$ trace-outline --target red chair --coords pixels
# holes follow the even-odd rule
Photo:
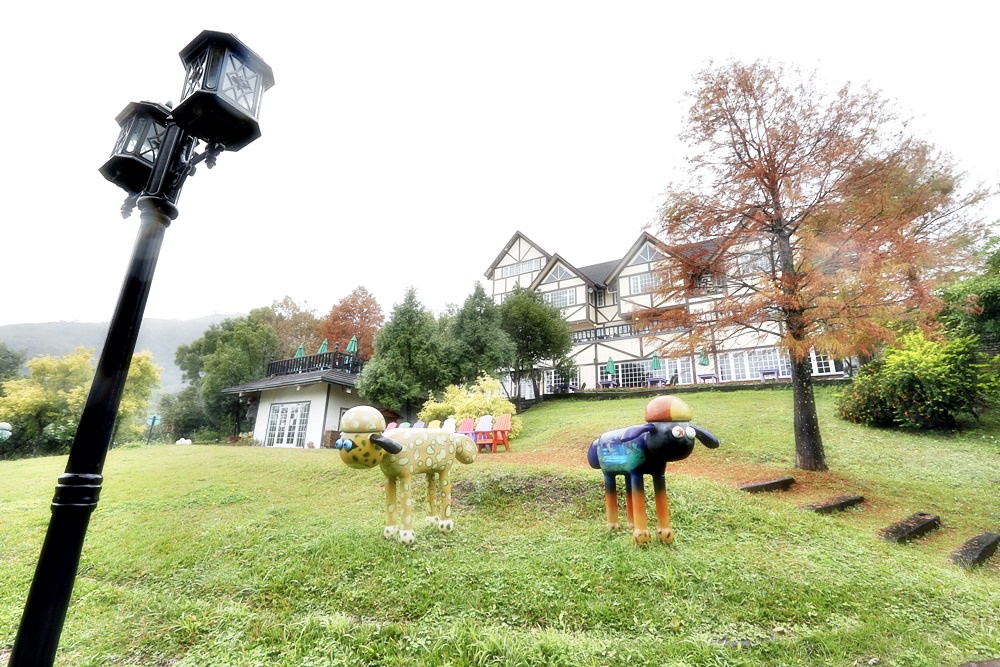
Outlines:
[[[496,453],[498,445],[502,445],[510,452],[510,448],[508,439],[511,428],[511,420],[512,418],[510,414],[503,414],[498,416],[493,426],[492,435],[491,451]]]
[[[474,429],[475,422],[474,418],[466,418],[461,421],[459,425],[455,430],[456,433],[464,434],[473,439],[475,439],[475,427]]]

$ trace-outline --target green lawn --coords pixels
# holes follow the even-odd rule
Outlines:
[[[513,453],[483,454],[473,466],[456,466],[455,533],[440,536],[419,523],[412,548],[382,540],[381,473],[346,468],[333,450],[269,450],[243,447],[158,445],[110,452],[100,505],[92,519],[60,647],[58,665],[266,666],[387,665],[924,665],[938,667],[1000,657],[1000,553],[984,566],[967,571],[948,562],[948,555],[975,533],[1000,530],[1000,422],[991,418],[955,434],[902,434],[859,427],[836,420],[829,388],[818,395],[830,473],[795,471],[788,390],[685,393],[696,422],[721,438],[720,449],[697,448],[691,458],[667,470],[676,543],[637,548],[628,534],[605,531],[601,475],[584,464],[587,445],[602,431],[641,422],[645,398],[552,401],[525,413],[523,436],[512,442]],[[47,523],[54,483],[66,464],[63,457],[0,463],[0,663],[12,645]],[[912,544],[894,545],[879,539],[878,529],[919,510],[941,515],[943,528]],[[794,492],[750,495],[735,488],[741,478],[791,474],[798,480]],[[831,516],[804,511],[798,505],[842,493],[863,493],[865,506]]]

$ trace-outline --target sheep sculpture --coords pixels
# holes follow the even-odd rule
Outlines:
[[[371,406],[358,406],[348,410],[341,419],[341,435],[334,445],[344,463],[353,468],[371,468],[378,465],[385,476],[385,507],[386,523],[383,535],[388,539],[396,539],[405,544],[412,544],[415,538],[413,527],[413,475],[426,474],[429,509],[426,519],[427,524],[434,525],[442,532],[451,532],[455,526],[452,517],[450,470],[455,460],[467,464],[473,463],[477,455],[477,448],[473,440],[467,436],[442,429],[392,429],[390,437],[384,434],[386,423],[380,412]]]
[[[604,472],[606,513],[609,529],[620,529],[616,479],[620,475],[624,476],[626,513],[635,544],[648,544],[652,539],[647,525],[646,502],[643,475],[649,474],[653,481],[657,519],[656,539],[665,543],[672,543],[675,535],[671,526],[665,475],[666,463],[685,459],[693,452],[695,438],[711,449],[719,446],[719,440],[709,432],[689,423],[692,415],[690,407],[681,399],[669,394],[651,399],[645,409],[646,423],[604,433],[592,443],[588,451],[588,462],[592,468],[600,468]]]

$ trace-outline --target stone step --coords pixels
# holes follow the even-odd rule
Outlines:
[[[885,528],[880,531],[880,535],[887,541],[901,543],[927,533],[940,527],[940,518],[936,515],[923,512],[918,512],[905,519]]]
[[[796,481],[791,477],[783,477],[765,481],[753,482],[741,485],[738,489],[753,493],[781,490],[786,490]]]
[[[839,511],[864,502],[864,497],[860,495],[842,495],[831,499],[817,503],[805,505],[801,508],[819,513],[831,513],[835,511]]]
[[[957,550],[951,554],[950,559],[954,564],[967,568],[982,564],[994,554],[1000,544],[1000,534],[985,532],[968,540]]]

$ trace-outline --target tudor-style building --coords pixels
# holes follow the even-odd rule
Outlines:
[[[523,234],[516,232],[484,274],[491,284],[494,302],[499,304],[518,286],[540,292],[546,303],[559,308],[571,331],[573,347],[569,356],[576,364],[574,377],[560,377],[552,368],[544,371],[543,393],[555,393],[569,388],[642,387],[662,383],[688,385],[704,382],[758,381],[791,377],[787,352],[779,347],[776,329],[771,333],[743,333],[716,341],[709,349],[687,350],[682,331],[654,336],[639,330],[632,323],[637,312],[652,308],[684,308],[711,318],[717,299],[728,288],[723,277],[710,274],[698,277],[696,284],[681,300],[668,302],[654,293],[659,279],[653,265],[669,253],[684,253],[685,248],[670,248],[651,234],[643,232],[621,258],[579,268],[558,254],[550,254]],[[812,353],[814,376],[842,377],[843,365],[827,356]],[[748,251],[744,261],[752,263],[760,256]]]

